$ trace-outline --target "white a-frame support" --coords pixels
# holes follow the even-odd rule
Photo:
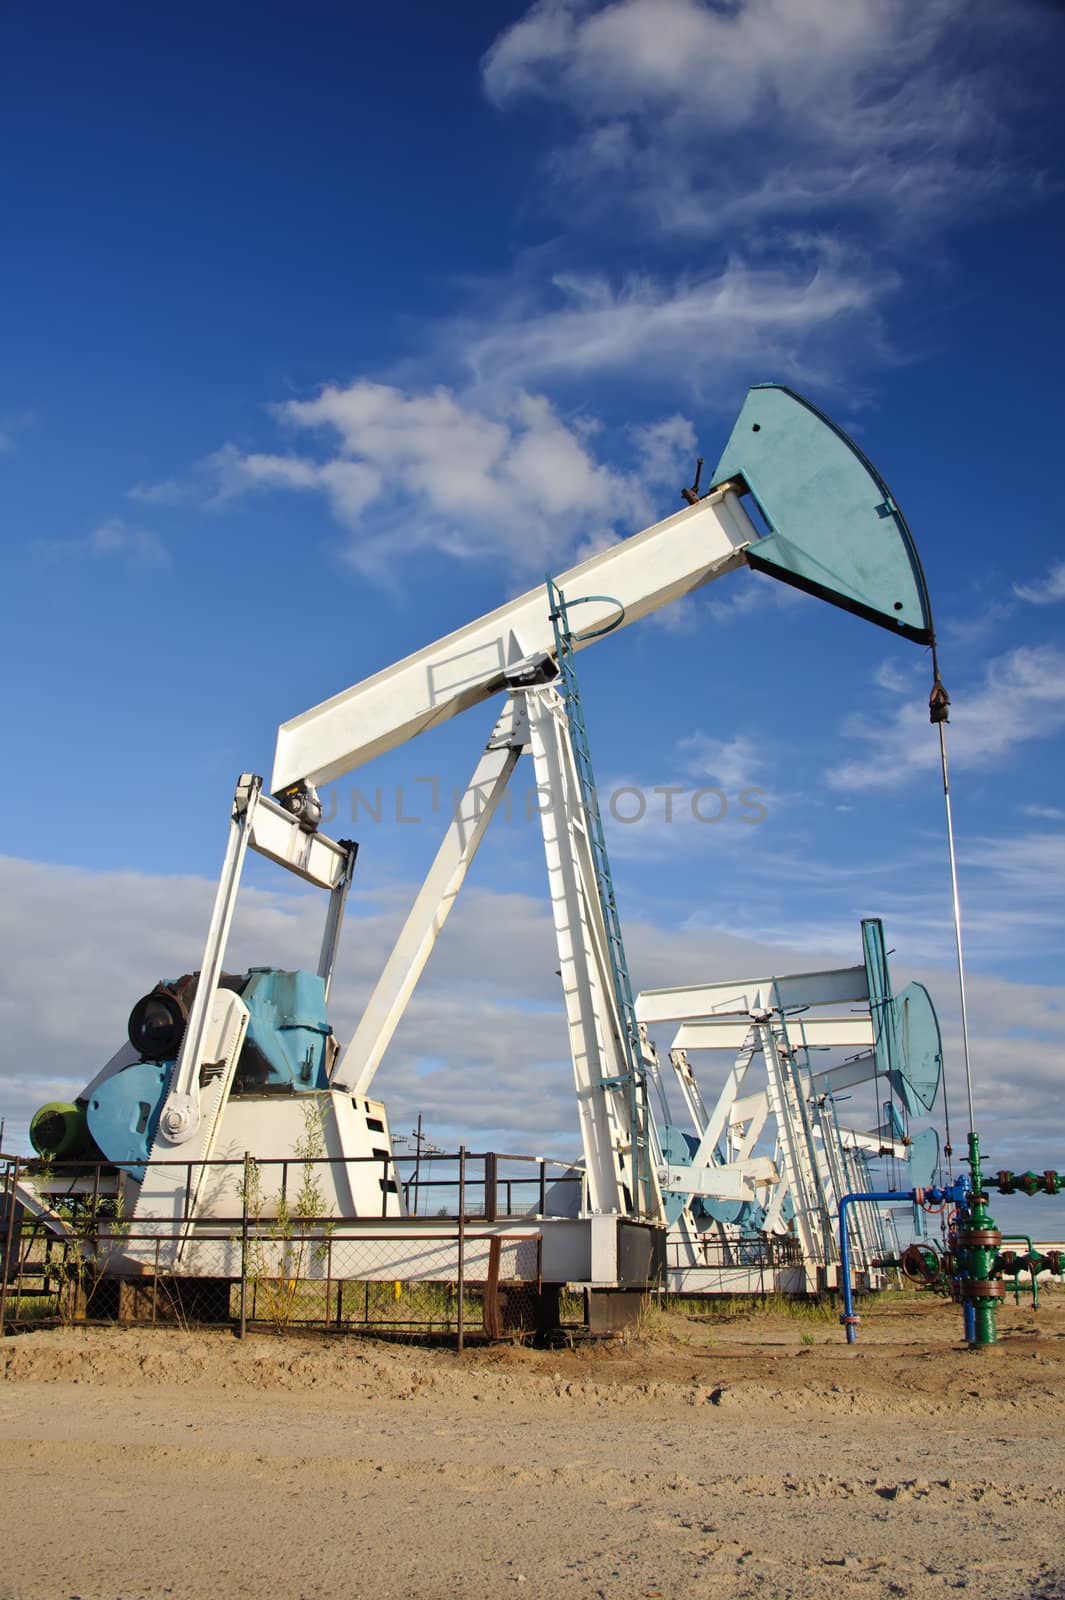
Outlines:
[[[640,1204],[635,1182],[620,1018],[612,981],[607,938],[565,708],[558,690],[549,685],[512,690],[351,1040],[333,1072],[333,1083],[347,1085],[353,1094],[365,1096],[453,904],[524,747],[532,749],[538,801],[587,1174],[587,1206],[592,1213],[637,1214]],[[661,1204],[655,1177],[652,1203],[656,1216]]]
[[[366,1007],[351,1042],[338,1062],[332,1078],[349,1085],[355,1095],[366,1095],[375,1074],[457,896],[488,825],[499,804],[518,759],[529,738],[523,698],[510,695],[472,775],[443,840]]]
[[[565,706],[557,689],[548,687],[526,690],[531,746],[534,760],[549,883],[587,1176],[589,1210],[632,1214],[641,1210],[633,1134],[649,1135],[649,1128],[631,1129],[627,1095],[627,1068],[620,1015],[611,970],[607,934]],[[657,1179],[652,1167],[650,1204],[657,1216],[662,1211]],[[641,1094],[642,1116],[647,1117],[646,1103]]]

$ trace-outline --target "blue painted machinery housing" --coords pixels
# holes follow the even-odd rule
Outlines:
[[[328,1059],[333,1031],[327,1019],[324,980],[315,973],[262,967],[223,981],[241,996],[251,1015],[235,1075],[232,1094],[303,1093],[328,1088]],[[181,1039],[164,1060],[143,1059],[123,1066],[92,1087],[86,1108],[89,1133],[107,1160],[127,1166],[140,1180],[157,1132],[160,1113],[170,1086]],[[187,979],[159,986],[162,991],[188,996]]]

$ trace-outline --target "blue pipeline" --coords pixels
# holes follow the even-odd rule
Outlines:
[[[964,1204],[966,1193],[966,1179],[960,1178],[947,1189],[935,1187],[906,1191],[851,1193],[842,1197],[839,1208],[841,1275],[843,1283],[844,1311],[839,1320],[845,1327],[847,1341],[850,1345],[856,1342],[857,1328],[860,1319],[853,1309],[853,1293],[850,1268],[850,1246],[847,1222],[848,1209],[853,1204],[861,1202],[877,1204],[923,1203],[940,1204],[947,1201],[959,1206]]]

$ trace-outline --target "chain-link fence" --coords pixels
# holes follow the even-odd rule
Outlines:
[[[381,1217],[342,1215],[343,1199],[358,1179],[346,1170],[360,1162],[336,1159],[149,1163],[139,1168],[100,1164],[27,1162],[0,1157],[0,1326],[12,1329],[87,1321],[303,1330],[360,1331],[455,1340],[521,1338],[535,1332],[541,1293],[541,1236],[536,1224],[559,1183],[577,1206],[579,1179],[557,1162],[463,1151],[389,1159],[379,1181]]]

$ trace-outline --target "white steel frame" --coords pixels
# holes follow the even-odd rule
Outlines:
[[[695,1227],[690,1204],[698,1196],[761,1200],[766,1207],[765,1234],[785,1234],[784,1208],[790,1197],[794,1229],[803,1257],[803,1288],[827,1287],[837,1267],[838,1201],[859,1182],[855,1154],[860,1150],[906,1158],[906,1148],[881,1128],[869,1131],[836,1125],[832,1094],[871,1081],[878,1075],[865,966],[779,977],[769,977],[642,992],[635,1003],[642,1027],[676,1023],[668,1056],[699,1144],[689,1165],[669,1164],[661,1172],[662,1189],[689,1196],[683,1210],[670,1229],[671,1287],[688,1292],[741,1288],[735,1276],[699,1266],[702,1239],[711,1236]],[[708,1111],[691,1055],[712,1050],[736,1051],[712,1109]],[[855,1267],[870,1277],[886,1246],[878,1228],[855,1229]],[[859,1052],[855,1057],[817,1074],[808,1066],[808,1049],[845,1047]],[[850,1015],[831,1015],[817,1009],[847,1004],[863,1007]],[[753,1154],[766,1134],[773,1141],[773,1158]],[[756,1081],[751,1077],[756,1060],[762,1064]],[[714,1241],[725,1236],[719,1225]]]

